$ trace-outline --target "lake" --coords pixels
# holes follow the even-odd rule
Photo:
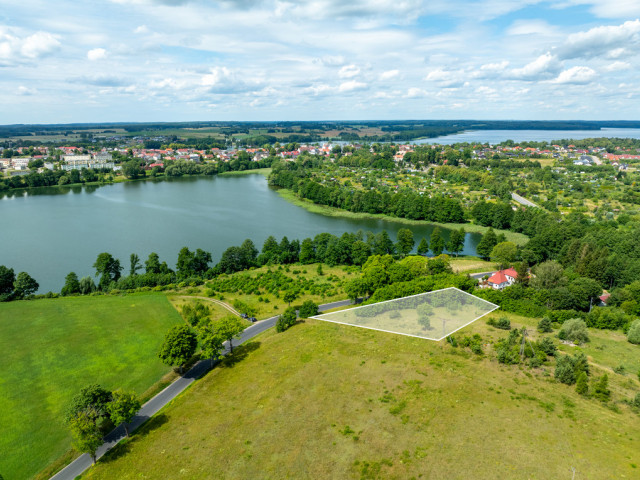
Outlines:
[[[472,143],[482,143],[497,144],[509,140],[516,142],[533,141],[543,141],[550,142],[554,140],[569,139],[602,138],[602,137],[617,138],[631,138],[640,139],[640,129],[628,128],[604,128],[600,130],[484,130],[466,131],[461,133],[425,139],[414,140],[408,143],[417,144],[439,144],[448,145],[467,142]]]
[[[372,219],[352,219],[322,216],[290,204],[269,187],[264,175],[253,174],[244,176],[196,177],[122,183],[97,187],[46,188],[0,199],[0,209],[3,227],[0,233],[0,264],[14,269],[16,273],[26,271],[40,283],[40,292],[60,292],[66,275],[73,270],[79,277],[96,274],[92,266],[99,252],[108,252],[120,259],[124,274],[129,269],[129,254],[137,253],[143,262],[152,251],[174,268],[179,250],[184,246],[194,249],[201,248],[212,253],[214,262],[218,261],[223,251],[230,246],[241,244],[244,239],[251,238],[259,249],[270,234],[280,240],[284,234],[290,239],[303,239],[324,232],[340,235],[347,232],[387,230],[394,241],[399,228],[411,228],[418,244],[421,237],[430,237],[433,226],[407,226],[397,222]],[[466,234],[463,254],[474,254],[480,234]],[[448,240],[449,231],[443,229],[443,237]]]

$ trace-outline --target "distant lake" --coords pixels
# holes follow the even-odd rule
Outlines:
[[[422,144],[433,144],[435,143],[449,145],[456,143],[482,143],[497,144],[509,140],[516,142],[531,141],[545,141],[549,142],[554,140],[571,139],[599,138],[604,137],[631,138],[640,139],[640,129],[628,128],[604,128],[600,130],[480,130],[468,131],[456,134],[424,139],[414,140],[409,143]]]
[[[129,269],[129,254],[137,253],[143,262],[151,252],[155,252],[174,269],[179,249],[186,245],[192,250],[200,248],[211,252],[216,263],[225,249],[250,237],[259,249],[270,234],[280,240],[284,234],[290,239],[303,239],[324,232],[340,235],[345,232],[369,231],[379,232],[385,229],[394,241],[399,228],[411,228],[418,244],[421,237],[429,237],[433,229],[431,225],[406,226],[398,222],[368,219],[353,219],[323,216],[290,204],[269,187],[264,176],[254,174],[245,176],[197,177],[122,183],[97,187],[46,188],[0,199],[0,214],[4,224],[0,234],[0,264],[31,274],[40,284],[40,292],[59,292],[68,273],[74,270],[79,277],[96,274],[92,266],[99,252],[108,252],[120,259],[124,274]],[[466,235],[463,254],[473,254],[481,236],[475,233]],[[448,241],[449,231],[445,229],[442,236]]]

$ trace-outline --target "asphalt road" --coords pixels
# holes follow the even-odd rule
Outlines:
[[[207,359],[198,362],[188,371],[147,402],[142,407],[129,426],[129,431],[133,432],[186,389],[192,383],[212,368],[211,361]],[[83,454],[66,467],[51,478],[51,480],[73,480],[87,470],[92,464],[92,458],[87,454]],[[239,339],[233,341],[234,347],[245,342],[274,326],[279,316],[275,316],[255,323],[244,330]],[[96,452],[96,457],[100,458],[126,436],[124,428],[121,424],[104,438],[105,442]],[[323,311],[352,304],[352,300],[343,300],[320,305],[319,309]],[[224,355],[229,352],[229,344],[225,343]]]

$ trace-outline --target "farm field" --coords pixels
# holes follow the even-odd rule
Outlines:
[[[358,479],[397,478],[466,479],[472,470],[475,479],[531,479],[570,478],[575,468],[575,479],[600,478],[634,478],[640,461],[640,417],[616,398],[617,411],[593,399],[582,398],[573,388],[553,381],[553,364],[538,369],[498,364],[488,344],[482,357],[448,344],[310,320],[278,335],[272,329],[236,351],[237,355],[204,377],[127,442],[119,446],[81,478],[86,479],[181,478],[190,479],[205,478],[215,471],[217,478],[354,478]],[[507,335],[480,321],[460,331],[460,335],[479,333],[489,340]],[[513,327],[523,326],[516,316],[511,316]],[[640,354],[635,350],[633,361],[637,363]]]
[[[157,351],[168,328],[182,319],[164,295],[131,295],[125,297],[97,296],[21,301],[0,304],[0,349],[5,355],[5,370],[0,379],[0,471],[6,479],[24,479],[31,478],[70,449],[71,439],[62,419],[66,405],[79,389],[91,383],[98,383],[109,389],[125,388],[141,394],[170,370],[157,357]]]

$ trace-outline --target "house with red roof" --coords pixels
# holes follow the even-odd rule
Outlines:
[[[515,281],[518,275],[514,268],[510,268],[495,272],[488,280],[487,282],[490,287],[496,289],[503,289],[508,286],[512,285]]]

